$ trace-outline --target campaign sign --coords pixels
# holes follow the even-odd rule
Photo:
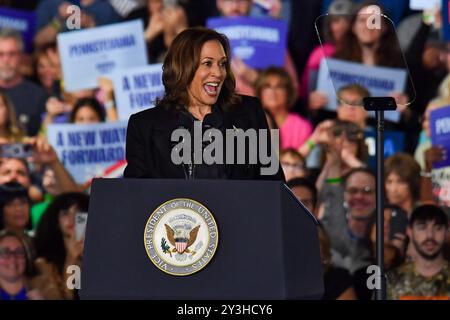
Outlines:
[[[29,53],[33,52],[33,39],[35,34],[36,28],[36,14],[33,12],[24,11],[20,10],[15,10],[8,8],[4,7],[0,7],[0,29],[10,29],[15,30],[21,33],[25,46],[25,51]]]
[[[450,156],[450,106],[441,108],[434,110],[430,112],[430,118],[431,140],[433,146],[442,146],[446,151],[447,155]],[[442,161],[434,162],[433,164],[433,168],[441,168],[450,166],[450,158],[447,156],[447,159]]]
[[[113,77],[114,91],[119,119],[124,120],[128,120],[129,116],[139,111],[154,107],[157,98],[161,98],[164,94],[164,87],[162,81],[162,64],[155,64],[146,66],[120,70]]]
[[[398,152],[404,152],[405,133],[398,131],[384,131],[384,159]],[[376,131],[365,131],[365,142],[367,146],[368,154],[369,158],[368,163],[371,168],[376,169]]]
[[[53,147],[62,163],[77,183],[85,183],[96,177],[101,177],[107,174],[109,169],[119,163],[123,163],[125,156],[125,150],[127,122],[119,122],[92,124],[53,124],[48,126],[47,138],[49,142]]]
[[[442,15],[442,30],[443,36],[445,41],[450,41],[450,12],[449,14],[450,6],[450,0],[442,0],[442,11],[441,9]]]
[[[410,4],[409,6],[411,10],[421,10],[419,11],[425,10],[429,10],[433,9],[440,8],[441,2],[441,0],[410,0]]]
[[[143,31],[143,25],[141,20],[134,20],[130,21],[93,28],[67,32],[59,34],[57,38],[63,73],[65,89],[70,92],[85,89],[90,89],[98,86],[97,81],[98,77],[102,76],[109,75],[121,69],[147,65],[147,53]]]
[[[207,26],[212,29],[227,36],[230,42],[233,57],[238,57],[251,67],[256,68],[265,68],[271,66],[284,66],[286,53],[287,39],[287,24],[285,21],[268,18],[234,17],[229,17],[225,18],[212,18],[207,20]]]
[[[393,92],[403,93],[405,88],[407,74],[404,69],[368,66],[363,64],[328,58],[324,58],[321,62],[317,85],[317,90],[326,93],[328,98],[328,104],[325,109],[335,111],[337,107],[337,91],[344,86],[352,84],[358,84],[367,89],[373,97],[384,97],[391,96]],[[385,119],[397,123],[400,119],[400,113],[396,111],[385,111]],[[368,114],[372,117],[376,116],[373,111]]]

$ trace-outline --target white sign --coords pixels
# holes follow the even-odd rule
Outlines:
[[[90,89],[98,86],[97,81],[98,77],[111,74],[121,69],[147,65],[147,53],[143,31],[143,25],[141,20],[133,20],[133,21],[114,24],[83,30],[66,32],[59,34],[57,38],[62,67],[65,89],[70,92],[85,89]]]
[[[405,88],[407,75],[405,69],[397,69],[393,68],[369,66],[357,63],[334,59],[324,58],[321,62],[317,85],[317,90],[326,93],[329,101],[326,109],[335,111],[337,107],[337,99],[336,92],[342,87],[351,84],[358,84],[367,89],[373,97],[383,97],[390,96],[394,93],[403,93]],[[395,122],[400,121],[400,113],[396,111],[385,111],[385,119]],[[375,116],[372,111],[369,116]]]
[[[439,8],[441,7],[441,0],[410,0],[410,9],[413,10],[418,10],[420,11],[425,10],[429,10]]]
[[[114,91],[117,109],[120,120],[127,120],[133,114],[142,110],[154,107],[156,98],[161,98],[164,94],[164,87],[162,83],[162,64],[155,64],[142,67],[120,70],[113,77],[114,87]]]
[[[85,183],[96,177],[102,177],[108,175],[112,169],[124,164],[127,122],[113,122],[111,123],[87,124],[55,124],[49,125],[47,134],[48,140],[55,150],[59,159],[77,183]]]

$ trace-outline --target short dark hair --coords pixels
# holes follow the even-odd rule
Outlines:
[[[297,187],[304,187],[311,191],[314,206],[316,207],[317,201],[317,190],[314,184],[309,180],[305,178],[297,177],[299,178],[294,178],[288,181],[286,184],[290,189]]]
[[[363,167],[359,167],[361,168],[353,168],[342,177],[342,186],[345,188],[347,184],[347,182],[350,177],[351,176],[356,173],[364,173],[371,176],[376,182],[376,176],[374,172],[371,169]]]
[[[72,111],[70,115],[70,123],[74,123],[76,116],[77,112],[83,107],[89,107],[96,113],[100,120],[100,122],[105,122],[106,117],[106,113],[105,110],[99,102],[94,98],[82,98],[78,100],[77,100]]]
[[[420,196],[420,191],[421,179],[420,175],[421,167],[414,158],[409,154],[402,152],[398,152],[388,157],[385,161],[385,181],[391,173],[395,173],[397,175],[407,184],[412,198],[415,201],[419,200]]]
[[[28,193],[28,189],[16,182],[13,181],[0,185],[0,230],[4,229],[4,207],[17,198],[26,199],[26,200],[30,206],[29,216],[29,220],[26,229],[30,230],[32,229],[31,214],[31,200]]]
[[[447,215],[443,209],[436,205],[430,204],[424,204],[426,205],[421,205],[417,207],[412,211],[409,222],[411,228],[416,221],[434,221],[438,225],[445,225],[448,229],[448,219]]]

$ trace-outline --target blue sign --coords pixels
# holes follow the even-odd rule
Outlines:
[[[36,29],[36,16],[34,12],[23,11],[10,9],[11,8],[0,7],[0,29],[10,29],[15,30],[21,33],[25,46],[25,51],[29,53],[33,52],[33,41]]]
[[[430,120],[431,140],[433,146],[442,146],[446,151],[448,156],[450,155],[450,107],[446,107],[437,109],[430,112]],[[433,164],[433,168],[441,168],[450,166],[450,158],[447,156],[447,159],[442,161],[434,162]]]
[[[53,124],[48,126],[47,135],[48,140],[55,150],[59,159],[77,183],[83,184],[95,177],[101,177],[107,174],[109,169],[125,160],[125,150],[127,122],[113,122],[111,123],[87,124]]]
[[[450,41],[450,16],[449,11],[450,5],[449,7],[450,0],[442,0],[442,11],[441,9],[442,15],[442,28],[444,39],[444,40],[449,41]]]
[[[341,87],[352,84],[358,84],[368,90],[373,97],[383,97],[390,96],[394,93],[403,93],[405,89],[407,74],[404,69],[381,67],[370,66],[358,63],[329,58],[325,58],[321,60],[317,84],[317,90],[326,94],[328,98],[328,103],[326,109],[335,111],[337,107],[337,92]],[[400,113],[396,111],[385,111],[385,119],[395,122],[399,122],[400,118]],[[369,116],[375,117],[375,112],[369,112]]]
[[[70,92],[85,89],[91,89],[98,86],[97,81],[100,76],[104,76],[111,75],[121,69],[147,65],[147,53],[143,31],[143,25],[141,20],[132,20],[132,21],[76,31],[60,33],[57,38],[63,72],[65,89]]]
[[[164,95],[165,89],[162,82],[162,64],[155,64],[147,66],[121,70],[113,76],[114,92],[118,114],[120,120],[128,120],[131,114],[150,108],[154,107],[156,99],[160,98]]]
[[[207,26],[227,36],[230,42],[233,57],[238,57],[251,67],[256,68],[266,68],[270,66],[284,66],[286,53],[287,41],[287,23],[284,21],[267,18],[235,17],[229,17],[227,18],[212,18],[207,21]]]
[[[398,152],[404,151],[404,145],[405,135],[403,132],[395,131],[384,131],[384,159]],[[374,169],[376,168],[376,131],[365,131],[365,142],[368,148],[368,153],[369,157],[368,162],[369,166]]]

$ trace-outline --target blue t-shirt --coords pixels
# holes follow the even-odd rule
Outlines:
[[[11,295],[9,294],[1,288],[0,289],[0,300],[28,300],[26,289],[24,286],[16,295]]]

